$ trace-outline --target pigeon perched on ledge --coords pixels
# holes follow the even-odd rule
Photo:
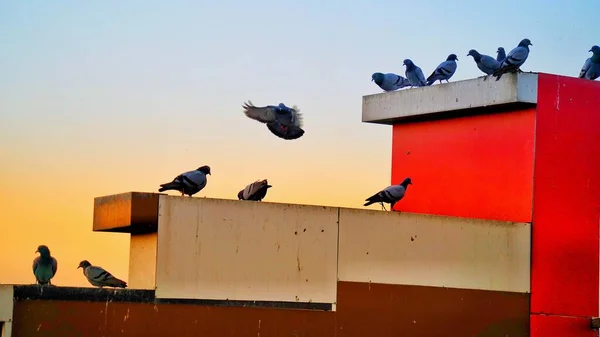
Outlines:
[[[407,190],[408,185],[412,183],[411,178],[405,178],[401,184],[397,185],[393,185],[389,186],[368,198],[364,200],[367,201],[363,206],[368,206],[375,203],[381,203],[382,209],[387,211],[383,203],[389,203],[392,211],[393,211],[394,205],[403,198]]]
[[[431,85],[437,81],[438,79],[441,85],[443,79],[448,83],[450,78],[453,76],[456,71],[457,67],[457,63],[458,59],[456,54],[450,54],[444,62],[440,63],[427,79],[427,86]]]
[[[33,272],[37,283],[41,285],[51,285],[51,280],[55,275],[57,271],[57,260],[51,256],[49,248],[45,245],[40,245],[35,252],[40,254],[40,256],[36,257],[33,262]]]
[[[406,66],[405,75],[410,82],[411,86],[418,87],[426,86],[427,84],[423,73],[421,68],[416,65],[410,59],[406,59],[403,61],[403,65]]]
[[[402,88],[406,87],[410,87],[411,85],[409,80],[399,75],[392,73],[381,73],[377,72],[372,74],[372,79],[380,88],[386,92],[395,91]]]
[[[592,56],[586,60],[580,72],[578,77],[590,80],[594,80],[600,77],[600,46],[594,45],[588,52],[594,52]]]
[[[254,106],[251,101],[249,101],[243,105],[245,115],[250,118],[259,122],[266,124],[271,133],[280,138],[287,140],[292,140],[297,139],[303,136],[305,132],[302,128],[303,126],[303,116],[299,113],[300,109],[294,105],[291,109],[282,103],[276,106],[271,105],[260,107]]]
[[[533,45],[528,38],[521,40],[517,47],[511,50],[501,64],[500,68],[496,70],[493,74],[496,78],[496,82],[501,78],[503,74],[508,73],[515,73],[520,71],[520,67],[524,64],[528,57],[530,51],[528,47]]]
[[[161,192],[171,190],[176,190],[182,193],[182,196],[187,195],[191,196],[199,192],[205,187],[207,183],[207,179],[206,174],[211,175],[210,167],[205,165],[200,167],[193,171],[189,171],[181,174],[176,177],[172,182],[161,184],[158,191]]]
[[[266,195],[268,189],[272,187],[272,186],[268,184],[267,179],[262,180],[258,180],[252,183],[247,185],[243,190],[239,191],[238,196],[238,200],[245,200],[262,201]]]
[[[95,286],[100,288],[104,287],[127,288],[127,283],[115,277],[110,273],[101,267],[97,266],[93,266],[86,260],[82,260],[76,269],[83,268],[83,272],[89,283]]]
[[[506,57],[505,49],[502,47],[498,47],[497,51],[497,55],[496,60],[501,64],[504,60]]]
[[[467,56],[472,56],[477,66],[480,70],[486,74],[483,80],[487,80],[487,75],[492,75],[494,71],[495,71],[500,67],[500,63],[495,59],[488,55],[481,54],[474,49],[470,49]]]

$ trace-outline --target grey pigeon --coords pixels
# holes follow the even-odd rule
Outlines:
[[[93,266],[86,260],[82,260],[76,269],[83,268],[83,273],[91,285],[102,288],[104,287],[127,288],[127,283],[115,277],[110,273],[101,267],[97,266]]]
[[[403,198],[406,192],[408,185],[412,183],[411,178],[405,178],[400,185],[391,185],[368,198],[364,200],[367,201],[363,206],[368,206],[374,203],[380,203],[383,209],[386,210],[384,204],[385,203],[389,203],[392,211],[395,204]]]
[[[402,64],[406,66],[405,75],[409,81],[411,85],[417,87],[426,86],[426,81],[423,73],[420,67],[416,66],[410,59],[405,59]]]
[[[475,49],[471,49],[466,56],[472,56],[478,68],[487,75],[491,75],[496,70],[500,67],[500,63],[492,57],[488,55],[481,54],[477,51]],[[484,80],[486,80],[488,76],[484,76]]]
[[[502,63],[506,57],[505,49],[502,47],[498,47],[497,51],[497,55],[496,60],[500,63]]]
[[[33,262],[33,272],[37,283],[41,285],[51,285],[51,280],[55,275],[57,271],[57,260],[51,256],[49,248],[45,245],[40,245],[35,252],[40,254],[40,256],[36,257]]]
[[[258,180],[248,185],[242,190],[238,194],[238,200],[245,200],[262,201],[266,195],[268,189],[272,187],[272,186],[268,184],[267,179],[262,180]]]
[[[253,105],[251,101],[249,101],[243,105],[245,115],[252,119],[266,124],[268,129],[277,137],[287,140],[297,139],[304,135],[305,131],[302,129],[303,125],[303,116],[299,112],[300,110],[294,105],[291,109],[282,103],[276,106],[270,105],[262,107],[257,107]]]
[[[402,76],[392,73],[385,73],[385,74],[377,72],[372,74],[372,79],[380,88],[386,92],[394,91],[402,88],[411,86],[410,81]]]
[[[176,190],[181,192],[182,196],[187,195],[191,196],[199,192],[205,187],[207,183],[207,179],[206,174],[211,175],[210,167],[205,165],[200,167],[193,171],[189,171],[181,174],[176,177],[172,182],[161,184],[158,191],[161,192],[169,190]]]
[[[592,56],[586,60],[580,72],[578,77],[590,80],[596,80],[600,75],[600,48],[598,45],[594,45],[588,52],[594,52]]]
[[[528,57],[529,53],[529,46],[532,45],[530,40],[526,38],[526,39],[521,40],[518,46],[511,50],[501,64],[500,68],[496,70],[493,74],[496,78],[496,82],[501,78],[503,74],[509,72],[514,73],[520,71],[520,67],[524,64]]]
[[[442,80],[446,80],[447,84],[449,82],[448,80],[452,77],[455,72],[457,68],[457,63],[458,59],[456,54],[450,54],[444,62],[440,63],[436,69],[435,69],[427,79],[427,85],[431,85],[438,80],[442,83]]]

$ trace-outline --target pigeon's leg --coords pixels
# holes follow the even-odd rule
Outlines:
[[[486,81],[488,77],[486,74],[484,77],[483,75],[483,81]]]
[[[448,79],[446,79],[446,82],[449,83]]]
[[[185,195],[184,190],[181,190],[181,196],[184,197]]]

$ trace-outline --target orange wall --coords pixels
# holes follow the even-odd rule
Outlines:
[[[407,176],[412,178],[413,184],[409,188],[406,197],[396,205],[395,209],[411,212],[510,221],[532,222],[533,158],[535,117],[535,108],[527,110],[442,120],[393,125],[392,166],[392,184],[400,183]]]

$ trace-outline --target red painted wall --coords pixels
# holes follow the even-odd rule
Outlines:
[[[404,198],[396,205],[395,209],[410,212],[498,220],[531,222],[532,216],[534,125],[535,127],[535,108],[520,111],[433,121],[393,125],[392,164],[392,184],[399,184],[405,177],[410,176],[413,182]]]
[[[530,337],[538,337],[598,337],[598,331],[590,329],[590,319],[570,317],[534,315],[532,315],[530,321],[531,326]]]
[[[600,170],[600,83],[572,78],[546,74],[539,74],[536,126],[533,231],[531,287],[532,291],[531,310],[533,315],[541,314],[587,317],[598,316],[599,304]],[[532,337],[548,336],[541,327],[532,325]],[[564,334],[560,336],[585,336],[582,334]],[[558,323],[566,330],[569,323]]]

